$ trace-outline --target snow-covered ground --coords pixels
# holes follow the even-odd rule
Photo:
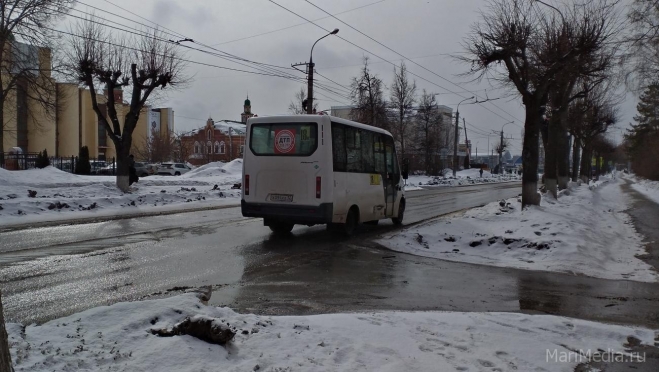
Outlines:
[[[456,174],[456,178],[453,178],[452,174],[449,170],[446,177],[436,176],[414,175],[410,175],[407,184],[411,186],[457,186],[474,184],[493,183],[514,181],[521,180],[521,176],[516,174],[492,174],[488,171],[484,171],[482,177],[480,176],[479,169],[474,168],[458,171]]]
[[[631,336],[645,345],[652,345],[655,335],[653,330],[626,326],[618,326],[554,316],[499,313],[413,312],[380,312],[274,317],[237,314],[230,309],[205,306],[192,293],[171,298],[119,304],[97,308],[39,325],[23,326],[16,324],[8,324],[12,360],[16,371],[158,371],[399,371],[572,371],[579,362],[587,362],[586,358],[568,353],[575,351],[620,353],[632,358],[642,358],[643,354],[628,353],[625,345]],[[159,337],[152,334],[151,330],[170,328],[187,317],[204,316],[237,330],[235,338],[225,346],[210,344],[190,336]],[[571,355],[570,362],[559,358]]]
[[[634,182],[632,185],[633,188],[655,202],[655,203],[659,204],[659,181],[655,181],[649,180],[635,176],[625,176],[625,178],[628,178]]]
[[[0,227],[27,223],[66,220],[90,217],[103,217],[208,207],[235,204],[239,199],[241,190],[230,188],[241,181],[242,169],[242,159],[237,159],[229,163],[214,162],[197,168],[181,176],[151,176],[142,178],[132,186],[130,193],[123,193],[116,188],[114,176],[82,176],[64,172],[53,167],[20,171],[8,171],[0,168]],[[36,195],[30,196],[30,190],[36,191]]]
[[[563,272],[602,278],[652,282],[659,281],[659,274],[651,266],[635,256],[645,254],[641,237],[632,226],[630,217],[624,213],[630,201],[620,188],[624,180],[612,179],[607,183],[594,187],[572,185],[571,191],[560,196],[558,200],[544,197],[540,206],[521,210],[521,198],[514,198],[470,210],[462,215],[441,218],[381,238],[379,243],[393,250],[446,260],[534,270]]]

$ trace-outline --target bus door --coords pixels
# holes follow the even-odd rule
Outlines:
[[[399,176],[396,161],[395,148],[392,137],[385,137],[385,158],[386,174],[383,182],[385,189],[386,208],[385,212],[387,217],[392,217],[394,213],[394,204],[397,197],[397,186],[399,182]]]

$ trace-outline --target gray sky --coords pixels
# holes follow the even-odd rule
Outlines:
[[[473,95],[464,91],[469,90],[484,98],[502,98],[482,105],[460,105],[460,115],[466,119],[469,138],[480,153],[488,150],[488,137],[484,133],[501,130],[502,125],[514,120],[516,124],[506,125],[504,135],[513,137],[511,153],[521,154],[521,130],[524,114],[520,99],[492,86],[488,82],[470,83],[468,78],[456,76],[470,68],[451,57],[462,52],[461,43],[473,23],[479,19],[479,9],[486,4],[484,0],[309,0],[332,14],[367,6],[336,16],[345,22],[438,75],[406,61],[409,71],[420,76],[415,78],[420,95],[422,89],[438,94],[438,103],[455,108],[458,102]],[[307,61],[311,45],[326,32],[267,0],[140,0],[81,0],[76,9],[95,12],[99,16],[136,27],[133,23],[85,6],[91,5],[142,23],[149,23],[111,4],[116,4],[164,27],[199,42],[252,61],[281,66]],[[194,79],[184,90],[170,91],[156,103],[160,106],[173,108],[176,114],[175,123],[177,131],[193,129],[204,126],[206,118],[240,120],[244,98],[249,94],[253,112],[259,115],[286,114],[289,103],[303,84],[278,77],[257,75],[189,64],[186,71]],[[369,56],[372,70],[380,76],[388,87],[393,78],[393,66],[336,37],[330,36],[319,42],[314,49],[314,60],[317,72],[347,87],[352,77],[358,74],[364,56]],[[327,29],[338,27],[340,36],[389,61],[400,65],[401,57],[356,32],[332,17],[314,22]],[[280,4],[311,20],[329,16],[303,0],[274,0]],[[185,57],[190,60],[245,70],[253,69],[196,51],[187,51]],[[317,90],[320,110],[349,103],[347,99]],[[630,95],[621,108],[621,128],[631,121],[635,111],[636,98]],[[610,138],[620,140],[620,131],[616,128]],[[344,90],[318,76],[319,82]],[[497,140],[493,134],[489,140],[490,151]],[[288,71],[302,78],[302,72]]]

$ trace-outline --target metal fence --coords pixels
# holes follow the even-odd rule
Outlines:
[[[0,167],[9,170],[23,170],[36,168],[37,163],[38,153],[22,153],[18,154],[12,153],[0,153]],[[100,160],[97,158],[90,158],[90,163],[91,175],[116,175],[116,166],[115,157],[110,160],[112,161]],[[78,156],[73,156],[69,157],[49,157],[50,165],[65,172],[75,173],[75,168],[78,161]]]

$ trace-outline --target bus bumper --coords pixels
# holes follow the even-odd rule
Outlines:
[[[284,205],[280,204],[260,203],[249,203],[241,199],[241,208],[243,217],[260,217],[272,220],[306,225],[319,224],[324,224],[332,222],[333,210],[333,203],[323,203],[317,206]]]

